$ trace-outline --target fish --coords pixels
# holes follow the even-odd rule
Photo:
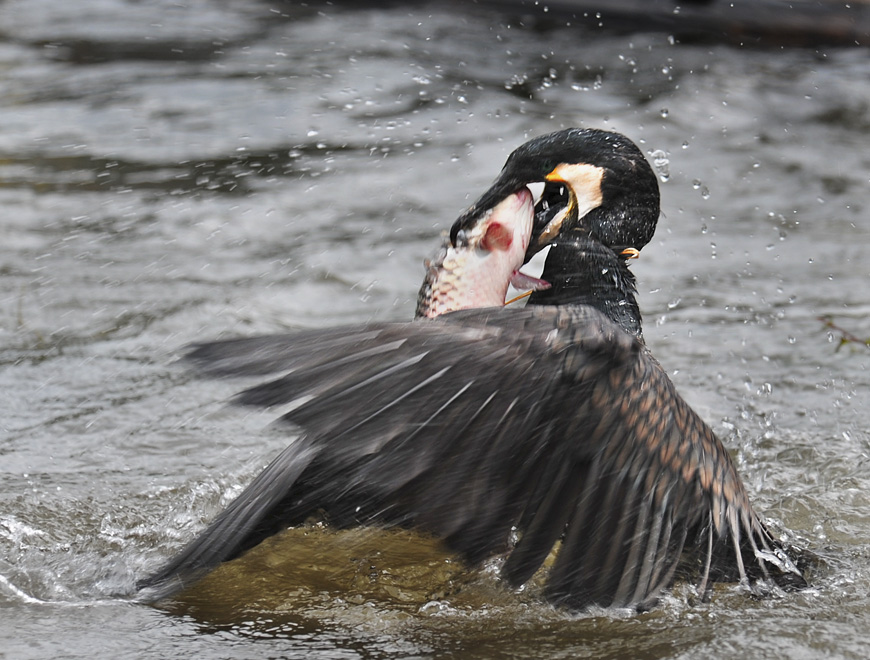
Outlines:
[[[435,258],[426,263],[426,275],[418,294],[415,318],[435,318],[445,313],[466,309],[504,306],[509,284],[518,289],[543,290],[550,287],[548,282],[520,272],[520,268],[525,261],[536,216],[532,193],[526,186],[517,192],[511,194],[489,211],[472,227],[457,234],[455,238],[447,237]]]

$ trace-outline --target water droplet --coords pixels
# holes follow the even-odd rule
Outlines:
[[[654,166],[658,173],[659,177],[662,182],[667,182],[670,176],[669,169],[669,161],[668,152],[661,150],[655,150],[650,153],[650,156],[653,160]]]
[[[662,118],[666,118],[669,116],[669,112],[668,108],[664,108],[660,109],[660,115]]]

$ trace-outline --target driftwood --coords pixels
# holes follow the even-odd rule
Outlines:
[[[682,42],[695,41],[727,42],[750,46],[870,46],[870,0],[682,0],[480,0],[479,4],[516,12],[535,21],[558,21],[571,20],[572,24],[586,25],[616,31],[648,31],[667,32]]]

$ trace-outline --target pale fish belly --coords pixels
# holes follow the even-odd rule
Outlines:
[[[523,263],[531,234],[534,216],[532,195],[528,189],[524,188],[509,196],[486,214],[468,234],[467,244],[454,248],[447,239],[435,259],[428,263],[426,276],[418,296],[416,317],[433,318],[447,312],[470,308],[503,306],[509,284]]]

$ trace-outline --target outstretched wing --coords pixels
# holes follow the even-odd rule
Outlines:
[[[596,311],[583,307],[531,307],[524,309],[464,310],[429,321],[343,328],[212,343],[197,347],[188,357],[205,373],[223,376],[285,374],[239,394],[239,404],[290,408],[281,418],[306,430],[302,438],[283,451],[217,519],[170,563],[141,584],[150,600],[162,599],[188,585],[222,561],[230,560],[274,533],[321,513],[335,526],[372,524],[414,527],[435,534],[470,563],[507,551],[503,574],[513,584],[522,584],[536,572],[559,540],[562,544],[548,577],[548,594],[554,602],[574,607],[643,604],[671,582],[687,540],[699,549],[706,581],[713,557],[745,578],[744,556],[764,570],[761,553],[776,551],[750,505],[729,456],[714,435],[675,392],[670,381],[642,345]]]

